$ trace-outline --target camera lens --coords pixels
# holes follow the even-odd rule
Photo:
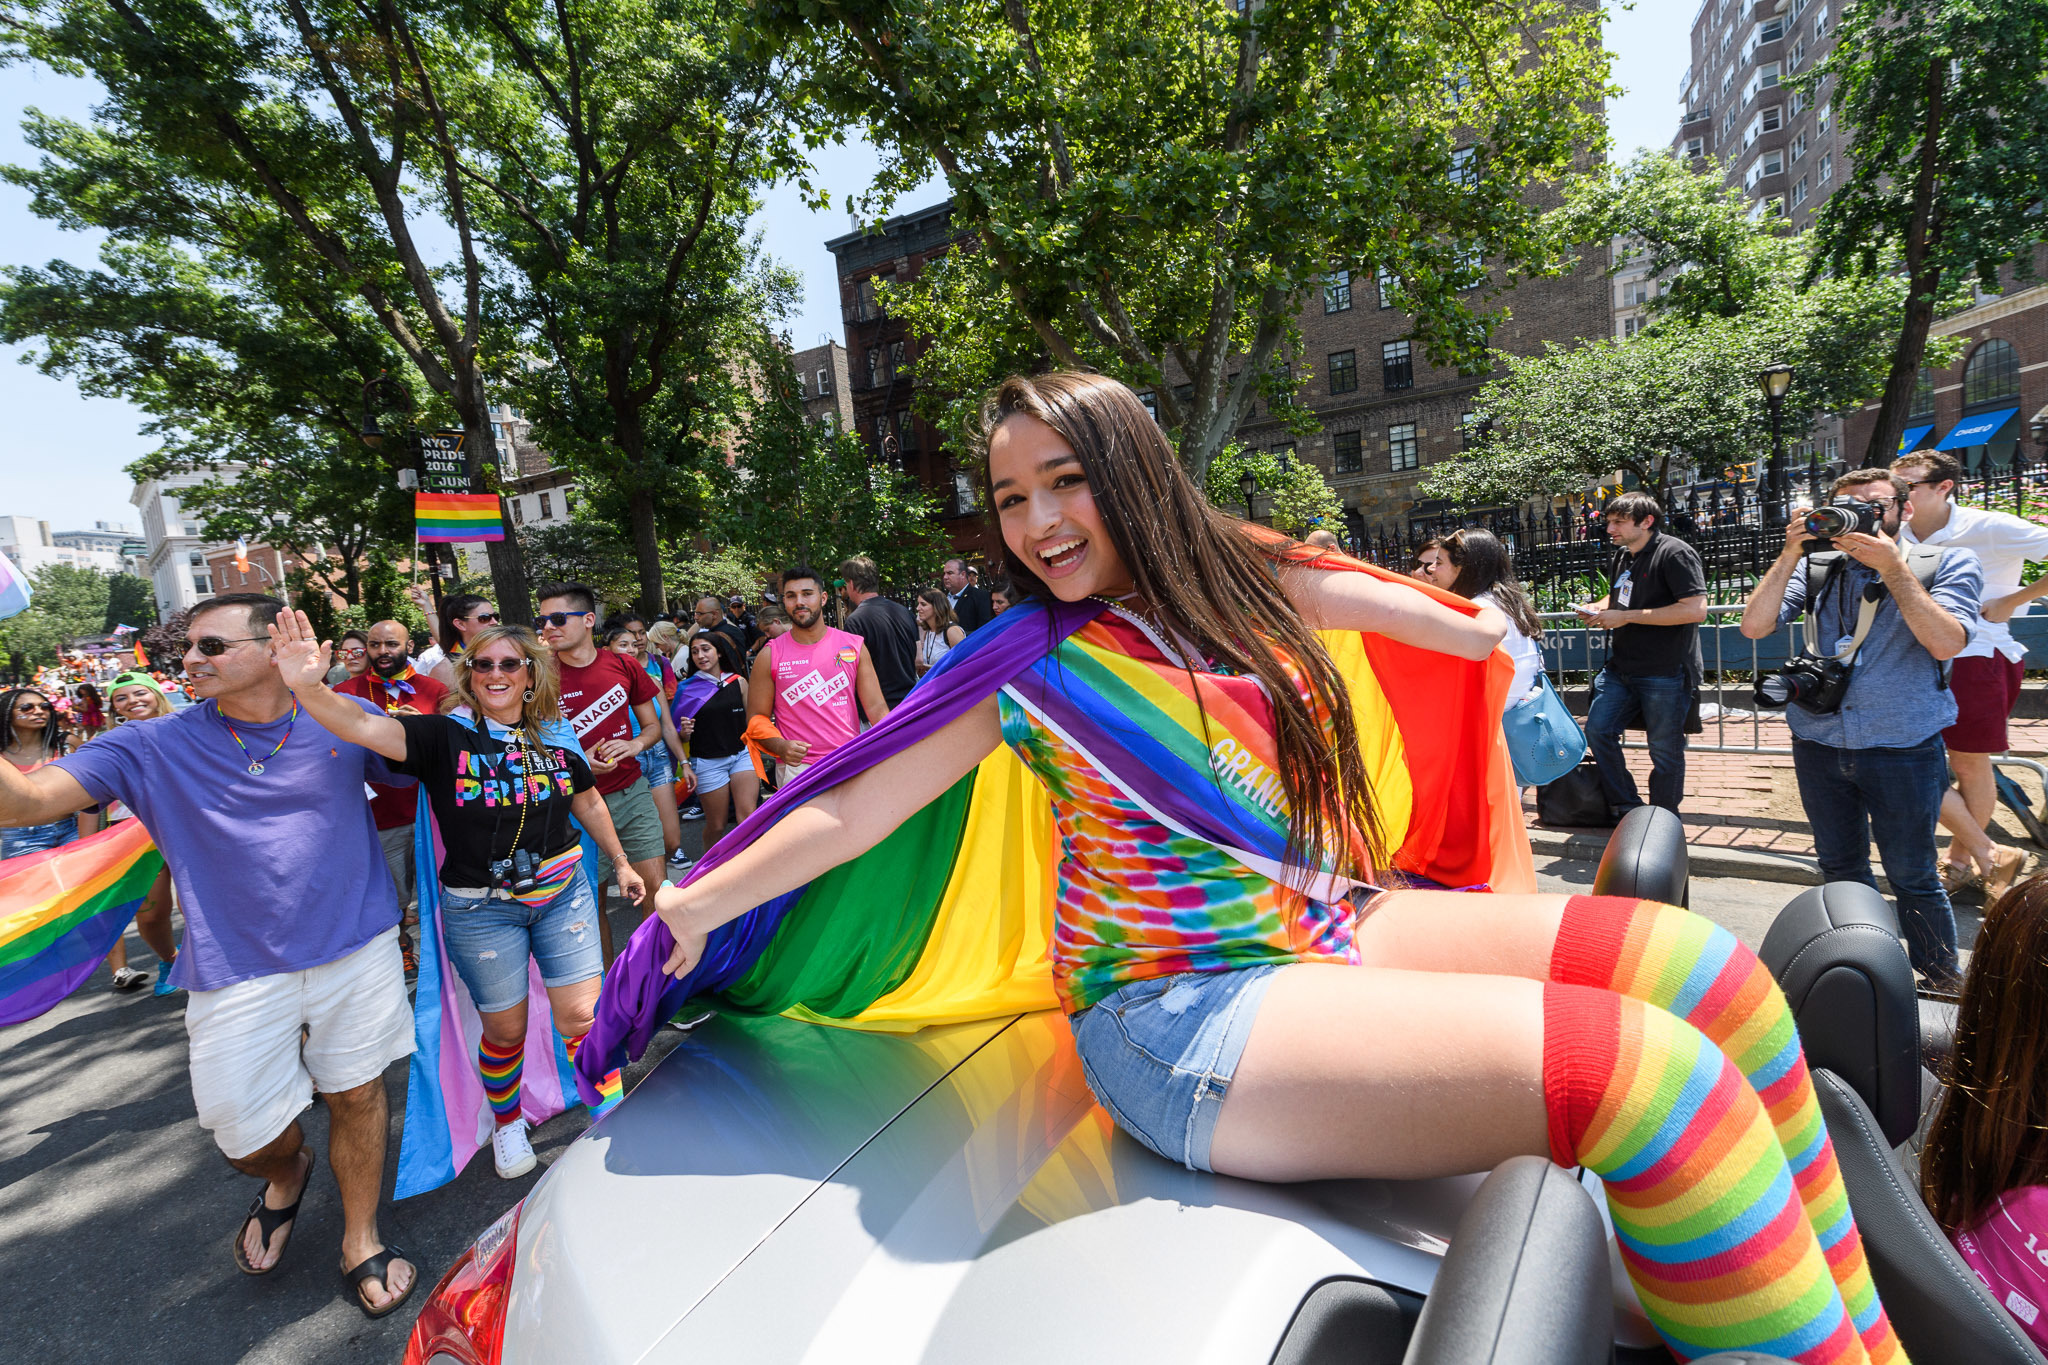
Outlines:
[[[1833,538],[1841,535],[1852,529],[1854,524],[1848,512],[1841,508],[1831,506],[1814,510],[1805,518],[1805,526],[1810,535],[1821,538]]]
[[[1796,690],[1791,680],[1783,674],[1772,674],[1766,676],[1757,683],[1755,691],[1760,699],[1772,705],[1783,706],[1791,701]]]

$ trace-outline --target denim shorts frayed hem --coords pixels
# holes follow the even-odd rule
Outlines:
[[[1222,1106],[1267,988],[1282,963],[1240,969],[1183,973],[1135,982],[1119,988],[1069,1020],[1088,1085],[1119,1127],[1154,1152],[1194,1170],[1210,1171],[1210,1147]]]

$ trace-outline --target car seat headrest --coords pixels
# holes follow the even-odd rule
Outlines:
[[[1658,806],[1645,805],[1634,808],[1625,815],[1610,836],[1597,869],[1593,885],[1593,894],[1628,896],[1682,906],[1687,905],[1689,864],[1684,824],[1674,812]]]
[[[1916,1130],[1921,1101],[1918,1008],[1912,971],[1892,908],[1876,890],[1858,883],[1831,883],[1800,893],[1779,913],[1758,952],[1789,1000],[1810,1068],[1832,1070],[1861,1095],[1889,1142],[1898,1146]]]

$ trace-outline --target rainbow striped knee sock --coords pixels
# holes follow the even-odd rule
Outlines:
[[[1653,1324],[1680,1358],[1693,1359],[1724,1350],[1756,1350],[1811,1365],[1862,1365],[1868,1358],[1800,1201],[1768,1116],[1746,1079],[1710,1039],[1672,1014],[1610,991],[1552,983],[1544,986],[1544,1089],[1553,1161],[1586,1166],[1601,1175],[1626,1269]]]
[[[623,1091],[621,1070],[615,1069],[606,1074],[597,1084],[600,1097],[599,1102],[590,1108],[593,1118],[599,1117],[608,1112],[620,1102]],[[565,1039],[565,1046],[572,1065],[588,1033]]]
[[[1551,979],[1561,984],[1602,988],[1666,1009],[1707,1035],[1743,1074],[1766,1109],[1815,1234],[1870,1359],[1878,1365],[1904,1361],[1905,1355],[1878,1299],[1788,1005],[1767,968],[1730,933],[1702,917],[1663,903],[1615,897],[1573,897],[1568,903],[1552,956]]]
[[[486,1037],[479,1042],[478,1063],[485,1090],[497,1124],[501,1126],[512,1123],[520,1117],[521,1087],[524,1039],[502,1048]]]

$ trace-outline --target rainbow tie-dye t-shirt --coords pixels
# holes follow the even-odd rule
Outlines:
[[[1326,904],[1254,871],[1214,843],[1177,832],[1156,820],[1092,765],[1088,758],[1006,692],[999,696],[1002,737],[1049,792],[1060,849],[1056,914],[1051,947],[1056,991],[1068,1014],[1085,1009],[1124,984],[1183,972],[1233,970],[1274,963],[1309,962],[1355,963],[1354,912],[1348,903]],[[1127,623],[1107,616],[1060,648],[1112,645],[1148,663],[1179,671]],[[1232,679],[1238,690],[1257,687],[1251,679]],[[1270,705],[1262,705],[1265,724],[1271,725]]]

